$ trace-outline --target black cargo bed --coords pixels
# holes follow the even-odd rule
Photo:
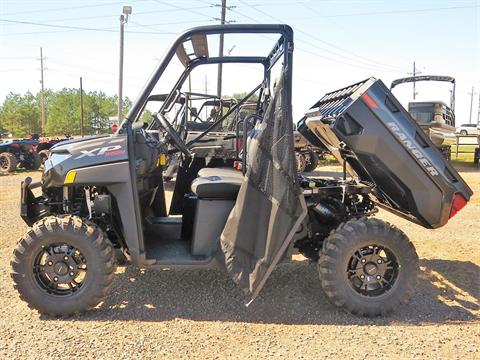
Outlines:
[[[471,198],[472,191],[456,171],[446,160],[414,120],[380,80],[372,78],[327,94],[312,107],[298,125],[298,130],[309,140],[314,137],[322,142],[340,162],[346,161],[348,171],[360,181],[372,185],[376,202],[381,206],[426,227],[435,228],[442,226]]]

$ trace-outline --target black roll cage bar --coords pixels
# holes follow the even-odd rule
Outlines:
[[[450,108],[454,113],[455,105],[455,97],[456,81],[454,77],[441,75],[421,75],[417,76],[414,76],[402,78],[394,80],[391,84],[390,89],[391,90],[396,86],[401,84],[414,82],[427,81],[449,82],[453,84],[453,88],[452,91]]]
[[[207,64],[234,63],[253,63],[262,64],[264,68],[264,80],[251,92],[224,115],[198,136],[187,144],[187,146],[197,141],[214,128],[229,115],[247,101],[257,90],[261,89],[261,96],[264,89],[269,86],[271,69],[283,55],[283,69],[286,82],[291,84],[292,74],[293,31],[290,26],[283,24],[235,24],[231,25],[214,25],[197,27],[186,31],[175,40],[134,103],[121,125],[121,131],[128,131],[132,123],[138,119],[149,99],[151,93],[175,55],[180,53],[179,58],[184,65],[185,69],[164,101],[158,113],[155,117],[155,121],[170,103],[175,100],[176,91],[181,88],[191,71],[197,66]],[[221,34],[279,34],[280,37],[266,57],[250,56],[232,56],[212,57],[208,56],[208,47],[206,48],[206,35],[219,35]],[[186,53],[183,44],[188,41],[192,41],[195,55],[201,56],[191,60]],[[290,104],[292,100],[291,86],[288,86],[285,100]]]

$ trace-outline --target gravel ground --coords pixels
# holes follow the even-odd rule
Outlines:
[[[480,214],[480,198],[476,195],[466,208],[440,230],[427,230],[384,212],[377,216],[395,224],[408,234],[417,248],[421,261],[420,281],[417,294],[409,304],[398,308],[394,314],[386,318],[366,319],[343,313],[330,305],[320,288],[316,267],[301,259],[280,265],[273,274],[259,298],[248,309],[244,305],[245,298],[222,271],[168,272],[147,271],[131,267],[119,268],[112,292],[102,305],[81,316],[64,320],[47,318],[28,308],[18,297],[11,284],[9,261],[15,242],[27,228],[18,216],[19,181],[28,174],[38,179],[39,172],[0,176],[0,297],[0,359],[51,358],[147,359],[208,358],[228,358],[251,359],[272,357],[294,359],[330,358],[359,359],[425,358],[430,359],[480,359],[480,262],[478,218]],[[476,192],[480,192],[480,171],[461,173]]]

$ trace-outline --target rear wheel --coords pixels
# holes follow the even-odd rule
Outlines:
[[[21,165],[27,170],[37,170],[41,166],[42,162],[40,155],[36,153],[30,153],[26,159]]]
[[[460,134],[464,136],[468,135],[468,132],[466,130],[462,130],[461,129]]]
[[[14,252],[11,264],[12,269],[11,276],[15,287],[18,291],[21,299],[27,302],[30,307],[35,309],[42,313],[54,316],[67,316],[87,310],[101,302],[108,292],[111,286],[116,266],[115,254],[113,247],[100,228],[93,224],[85,222],[81,218],[73,216],[54,217],[50,216],[39,221],[20,239]]]
[[[357,219],[342,224],[325,239],[319,262],[319,270],[323,289],[330,300],[337,306],[343,308],[352,313],[367,316],[375,316],[387,314],[400,305],[407,302],[414,293],[417,281],[418,259],[415,249],[404,233],[392,225],[376,219]]]
[[[311,150],[309,150],[306,155],[306,162],[305,171],[308,172],[314,171],[317,167],[319,162],[319,158],[317,153],[315,151]]]
[[[15,172],[18,163],[17,159],[14,154],[6,152],[2,153],[0,153],[0,172],[5,173]]]

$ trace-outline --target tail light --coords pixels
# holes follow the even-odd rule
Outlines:
[[[362,96],[363,100],[372,108],[374,109],[378,109],[379,108],[377,104],[375,102],[369,95],[366,91]]]
[[[452,205],[449,218],[451,218],[457,214],[467,203],[467,201],[460,193],[456,193],[454,196],[452,203]]]
[[[238,138],[237,137],[236,142],[237,149],[241,149],[243,146],[243,140],[242,138]]]

